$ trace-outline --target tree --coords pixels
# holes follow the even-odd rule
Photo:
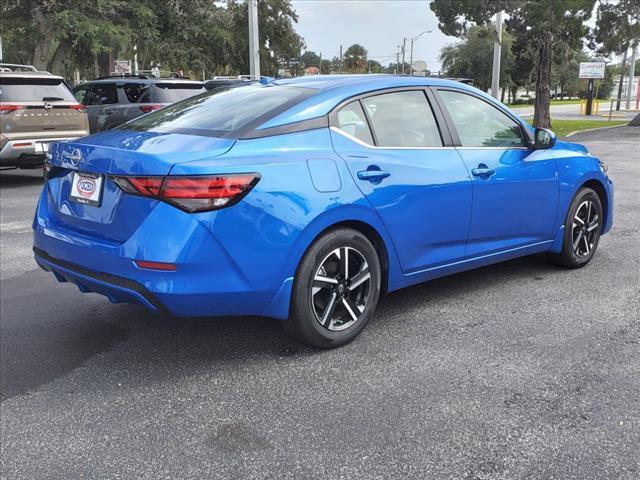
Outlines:
[[[507,30],[513,35],[532,45],[535,49],[535,78],[536,92],[534,118],[534,125],[538,127],[550,127],[551,123],[549,107],[550,103],[550,81],[552,48],[555,43],[560,42],[576,48],[582,45],[582,40],[588,31],[583,22],[590,18],[596,0],[491,0],[433,0],[430,4],[431,9],[439,19],[439,27],[445,34],[461,36],[467,31],[469,21],[481,25],[488,24],[495,13],[504,10],[510,18],[506,21]]]
[[[441,51],[440,58],[443,70],[446,76],[458,78],[472,78],[476,86],[486,92],[491,85],[493,51],[494,37],[492,28],[485,26],[473,26],[463,37],[463,41],[457,44],[444,47]],[[514,56],[511,50],[513,39],[509,32],[503,32],[502,46],[500,87],[506,88],[511,82],[510,70],[513,68]]]
[[[309,67],[311,66],[320,67],[321,59],[319,55],[312,51],[307,51],[300,57],[300,61],[303,63],[304,67]]]
[[[367,66],[367,50],[362,45],[354,44],[348,47],[343,56],[344,67],[347,72],[354,73],[365,73]]]
[[[320,62],[320,73],[323,74],[330,74],[332,69],[332,63],[330,60],[324,59]]]
[[[596,17],[596,26],[592,33],[589,46],[602,55],[617,54],[624,53],[621,67],[618,90],[618,96],[617,109],[619,109],[622,93],[622,86],[626,72],[625,65],[626,58],[629,47],[640,43],[640,2],[636,0],[620,0],[616,2],[601,0],[598,6]]]
[[[183,70],[199,76],[203,71],[213,74],[248,73],[248,35],[247,0],[228,0],[224,3],[210,0],[174,0],[168,1],[146,0],[3,0],[0,4],[0,13],[5,62],[34,64],[38,68],[53,71],[70,78],[75,67],[88,76],[108,73],[115,58],[131,58],[136,45],[140,69],[148,69],[160,63],[162,70]],[[277,75],[278,59],[296,58],[305,44],[294,28],[297,17],[290,0],[260,0],[259,6],[261,69],[265,74]]]

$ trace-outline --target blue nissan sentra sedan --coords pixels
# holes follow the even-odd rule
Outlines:
[[[593,258],[600,236],[612,228],[613,188],[605,165],[580,145],[557,141],[551,131],[532,128],[507,108],[478,89],[457,82],[429,78],[366,75],[309,77],[283,80],[194,97],[126,123],[117,129],[53,146],[47,158],[46,181],[33,223],[35,261],[61,281],[74,282],[82,292],[99,292],[114,302],[138,302],[153,311],[186,316],[257,315],[281,319],[287,331],[303,342],[323,349],[343,345],[357,336],[371,318],[382,294],[430,279],[534,253],[546,252],[552,262],[568,268],[582,267]]]

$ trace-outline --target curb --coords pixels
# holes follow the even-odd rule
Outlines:
[[[590,132],[600,130],[611,129],[626,126],[629,124],[621,124],[623,125],[618,125],[599,127],[581,130],[573,131],[563,137],[567,138],[579,133]]]

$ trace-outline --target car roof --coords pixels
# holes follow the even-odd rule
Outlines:
[[[43,78],[43,77],[56,79],[61,80],[65,80],[60,76],[51,74],[50,72],[44,71],[13,71],[9,72],[5,71],[0,71],[0,76],[7,78]]]
[[[88,80],[80,84],[99,83],[169,83],[178,83],[201,84],[205,84],[202,81],[182,78],[152,78],[126,77],[113,76],[115,77],[101,78],[93,80]]]
[[[435,86],[440,87],[454,87],[458,89],[471,91],[487,98],[493,103],[498,105],[492,97],[469,85],[452,80],[430,77],[399,75],[373,74],[365,74],[361,75],[322,75],[308,76],[280,79],[271,82],[266,86],[297,87],[315,89],[319,92],[303,100],[286,111],[276,116],[259,127],[259,130],[311,119],[326,115],[341,102],[355,96],[376,91],[394,88]]]

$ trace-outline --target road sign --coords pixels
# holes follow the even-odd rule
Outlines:
[[[114,71],[119,74],[124,73],[131,73],[131,65],[129,60],[115,60],[114,63]]]
[[[579,78],[584,79],[600,79],[604,78],[605,74],[605,62],[581,62],[579,72]]]

